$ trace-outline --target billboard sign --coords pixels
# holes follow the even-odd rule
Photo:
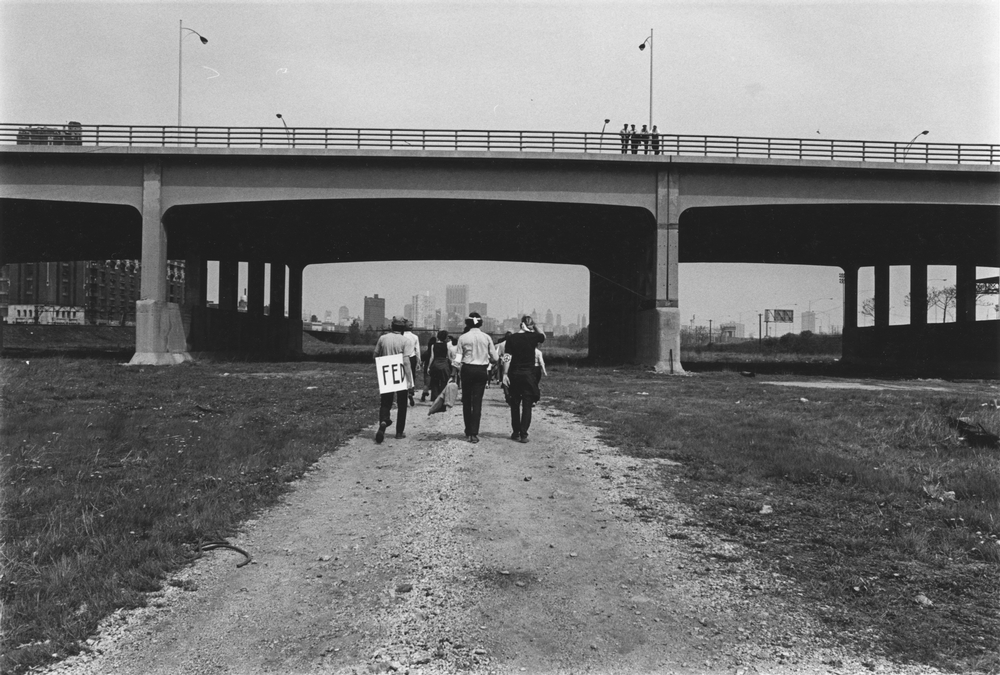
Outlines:
[[[788,309],[773,309],[773,322],[778,323],[794,323],[794,310]]]

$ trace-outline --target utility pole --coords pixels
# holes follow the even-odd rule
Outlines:
[[[763,314],[759,313],[758,315],[759,319],[759,323],[758,336],[759,346],[762,346],[762,336],[763,324],[762,322]]]

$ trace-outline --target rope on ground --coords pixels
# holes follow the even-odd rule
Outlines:
[[[243,567],[252,561],[250,554],[241,548],[233,545],[224,540],[213,540],[199,543],[196,549],[194,559],[198,559],[202,557],[202,552],[222,548],[230,549],[239,553],[245,557],[244,561],[236,565],[237,568]]]

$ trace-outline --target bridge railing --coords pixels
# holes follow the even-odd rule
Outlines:
[[[68,145],[150,147],[356,149],[512,152],[555,152],[815,160],[965,164],[1000,164],[1000,146],[988,144],[954,144],[915,142],[716,136],[661,134],[655,138],[622,140],[617,132],[375,129],[363,128],[191,127],[130,125],[49,125],[0,123],[0,144]]]

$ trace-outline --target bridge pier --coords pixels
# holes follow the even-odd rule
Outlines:
[[[679,374],[684,372],[681,364],[679,290],[678,286],[680,193],[677,169],[672,167],[658,172],[656,209],[655,255],[653,281],[653,306],[640,313],[638,351],[641,362],[653,366],[658,373]]]
[[[162,169],[159,160],[147,160],[143,169],[142,208],[142,227],[140,297],[136,304],[136,351],[129,363],[133,365],[171,365],[191,360],[187,346],[180,306],[176,303],[167,302],[167,233],[162,220]]]

